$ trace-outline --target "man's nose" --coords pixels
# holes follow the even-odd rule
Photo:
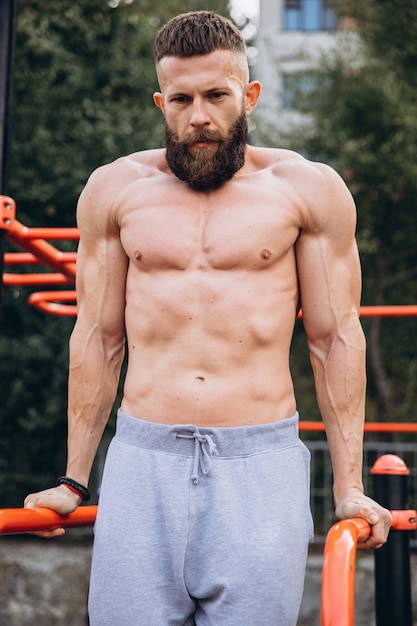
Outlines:
[[[210,118],[208,112],[207,107],[205,103],[199,100],[195,100],[193,103],[192,113],[190,122],[192,126],[197,127],[204,126],[210,124]]]

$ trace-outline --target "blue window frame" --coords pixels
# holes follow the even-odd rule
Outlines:
[[[337,19],[334,10],[331,8],[329,0],[285,0],[284,19],[284,29],[288,31],[330,31],[337,29]]]

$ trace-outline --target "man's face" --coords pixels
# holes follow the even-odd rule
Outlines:
[[[189,133],[181,140],[168,125],[165,120],[166,158],[171,171],[180,179],[188,183],[190,187],[196,190],[207,190],[217,188],[232,177],[244,165],[248,131],[248,126],[246,113],[243,108],[236,121],[230,127],[227,133],[201,128]],[[210,147],[211,142],[217,143],[217,148],[214,152]]]
[[[247,114],[254,108],[257,98],[251,96],[253,89],[247,82],[247,61],[229,51],[218,50],[208,54],[189,57],[163,57],[157,67],[158,77],[161,87],[161,92],[154,95],[155,104],[164,112],[166,128],[166,158],[173,173],[192,187],[199,190],[216,188],[229,179],[244,165],[247,136]],[[258,96],[260,90],[255,90]]]

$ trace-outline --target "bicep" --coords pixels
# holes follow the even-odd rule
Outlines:
[[[77,214],[77,220],[80,233],[80,239],[77,256],[76,287],[77,291],[78,321],[91,328],[95,327],[108,334],[119,336],[124,333],[124,317],[126,280],[128,264],[128,258],[121,243],[119,231],[112,221],[110,210],[99,200],[85,192],[80,199]]]

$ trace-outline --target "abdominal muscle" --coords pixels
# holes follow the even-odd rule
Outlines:
[[[297,294],[295,288],[285,291],[282,285],[272,290],[270,271],[256,272],[221,271],[140,273],[132,269],[134,275],[128,277],[126,312],[126,327],[128,339],[128,370],[126,375],[122,408],[126,413],[144,420],[170,424],[191,423],[199,426],[228,427],[265,423],[287,418],[294,414],[296,406],[289,366],[289,352],[296,311]]]

